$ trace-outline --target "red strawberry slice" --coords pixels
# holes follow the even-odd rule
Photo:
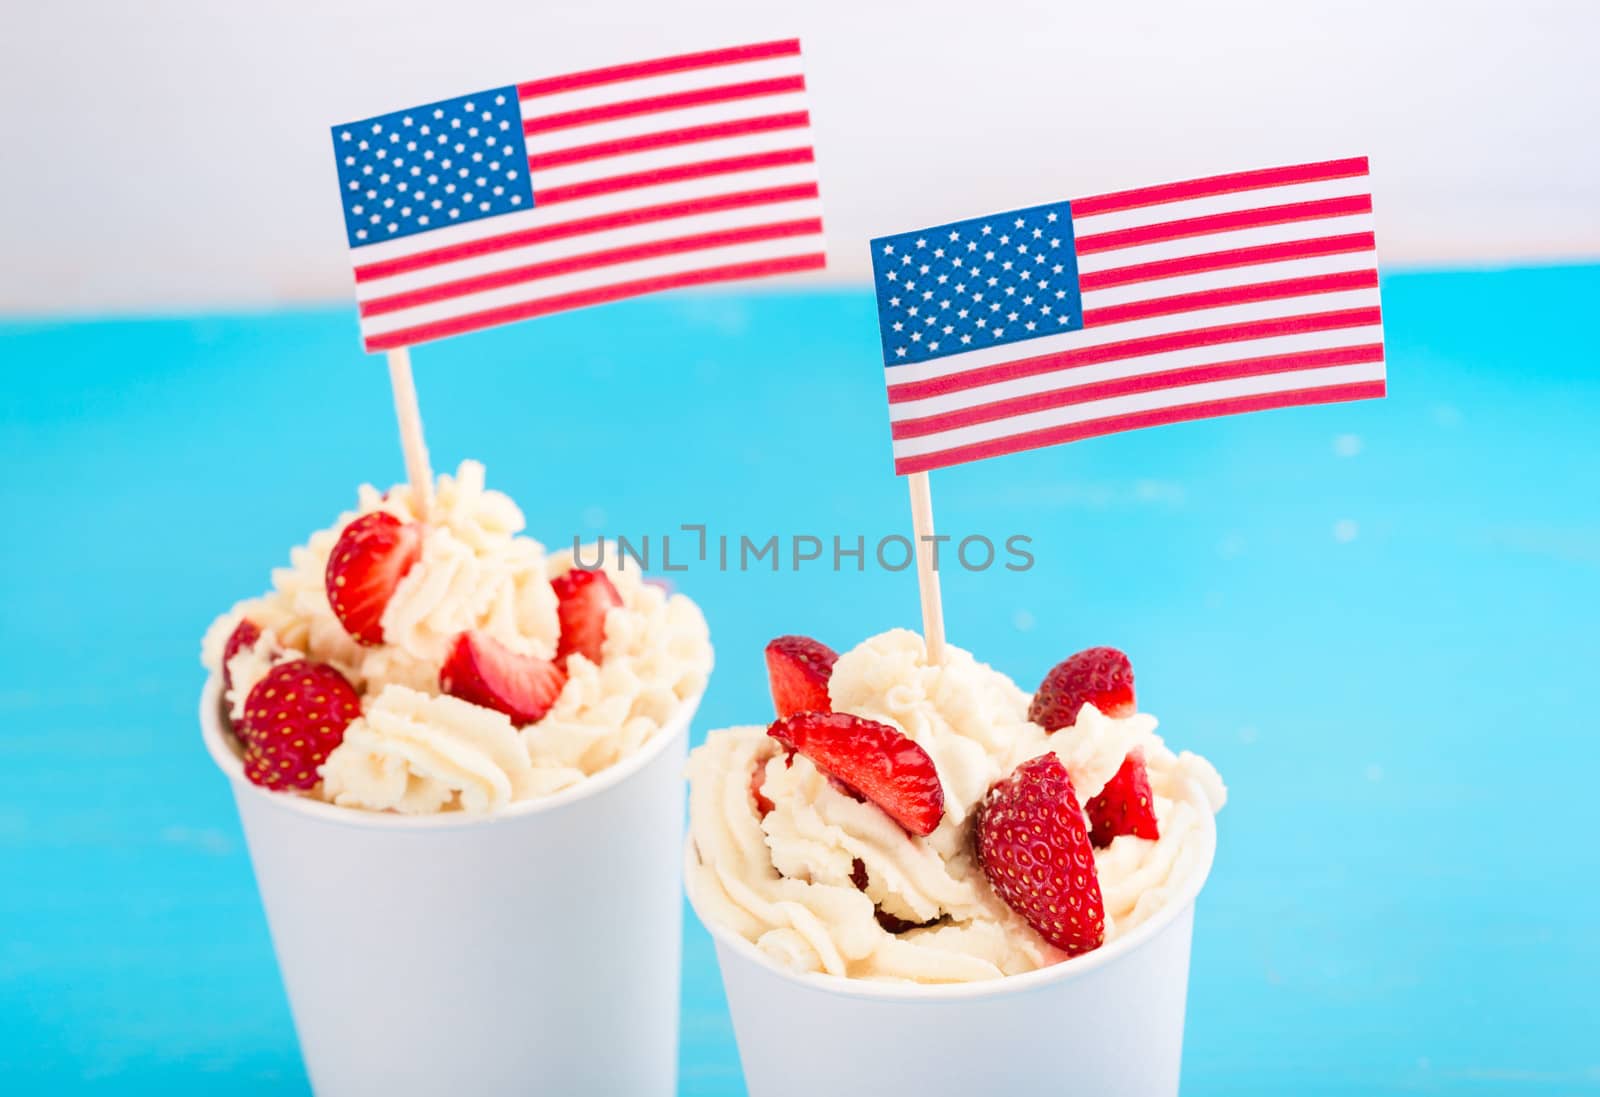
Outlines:
[[[1076,653],[1053,668],[1045,677],[1034,697],[1029,712],[1029,719],[1049,732],[1073,726],[1083,703],[1091,703],[1103,714],[1115,717],[1129,716],[1135,712],[1134,681],[1131,663],[1124,653],[1112,647],[1094,647]]]
[[[566,680],[566,674],[551,662],[534,656],[515,653],[486,635],[468,631],[456,636],[440,674],[440,688],[446,694],[506,714],[518,728],[533,723],[543,718],[558,698]]]
[[[1086,823],[1068,773],[1057,756],[1051,752],[1024,763],[992,788],[981,806],[976,830],[979,861],[996,893],[1049,943],[1073,956],[1101,946],[1105,933],[1103,900]]]
[[[227,639],[222,654],[221,661],[224,689],[231,690],[233,685],[228,667],[229,662],[239,651],[253,647],[260,637],[261,631],[259,627],[247,618],[241,618]]]
[[[1141,750],[1135,749],[1128,754],[1116,773],[1099,794],[1089,800],[1086,806],[1094,847],[1101,848],[1110,845],[1113,838],[1124,834],[1152,840],[1160,838],[1154,803],[1154,798],[1145,761]]]
[[[622,604],[622,599],[604,571],[575,569],[550,581],[558,600],[558,615],[561,633],[555,662],[564,672],[568,657],[575,652],[581,654],[597,666],[601,663],[607,611]]]
[[[935,830],[943,817],[944,793],[933,760],[917,743],[893,727],[853,715],[804,712],[781,718],[769,727],[769,734],[783,745],[809,758],[820,771],[845,785],[848,790],[872,802],[912,834],[926,836]]]
[[[763,788],[766,772],[766,759],[760,759],[752,770],[750,785],[750,790],[756,806],[758,817],[763,819],[774,809],[775,805],[763,792]]]
[[[929,924],[909,921],[884,911],[881,907],[875,906],[875,919],[884,930],[893,934],[898,934]],[[859,858],[854,858],[852,864],[851,881],[858,890],[865,892],[869,882],[869,876],[864,862]]]
[[[245,745],[244,770],[251,783],[273,789],[311,789],[319,780],[318,768],[342,741],[347,725],[361,713],[360,697],[354,687],[333,667],[306,660],[295,660],[273,668],[249,691],[240,730]]]
[[[838,654],[818,641],[802,636],[783,636],[770,641],[765,650],[771,692],[779,719],[801,712],[832,712],[828,685]]]
[[[356,519],[345,528],[331,553],[324,580],[330,605],[346,631],[361,644],[378,645],[384,641],[381,617],[399,583],[421,555],[423,534],[420,524],[404,523],[388,512],[376,511]]]

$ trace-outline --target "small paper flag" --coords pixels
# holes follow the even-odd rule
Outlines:
[[[668,289],[822,268],[825,263],[819,190],[798,40],[786,40],[670,57],[503,86],[336,126],[332,136],[365,348],[387,350],[555,312]]]
[[[1132,429],[1272,408],[1379,397],[1385,394],[1385,363],[1367,160],[1363,157],[1244,172],[1041,205],[874,239],[871,243],[896,473],[906,474]]]

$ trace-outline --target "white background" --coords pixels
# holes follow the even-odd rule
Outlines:
[[[922,0],[916,3],[819,0],[810,3],[504,0],[103,0],[5,1],[0,40],[0,310],[25,313],[343,299],[350,285],[327,126],[348,119],[560,71],[800,33],[807,53],[834,279],[863,276],[867,236],[1002,208],[1219,171],[1366,152],[1372,157],[1381,253],[1387,265],[1540,261],[1600,255],[1600,3],[1589,0],[1423,2],[1419,0]]]

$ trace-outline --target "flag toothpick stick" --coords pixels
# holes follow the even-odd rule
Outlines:
[[[398,347],[386,353],[404,459],[417,519],[426,520],[432,508],[433,498],[433,481],[407,347]]]
[[[927,472],[917,472],[907,476],[911,503],[919,588],[928,661],[932,665],[942,664],[944,656],[944,626],[938,573],[934,565],[936,550],[930,488]]]

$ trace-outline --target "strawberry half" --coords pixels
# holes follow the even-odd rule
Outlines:
[[[568,657],[574,652],[582,654],[592,663],[599,665],[602,658],[606,614],[612,607],[622,606],[622,599],[604,571],[574,569],[550,581],[558,600],[557,609],[561,633],[555,662],[564,672]]]
[[[917,743],[891,726],[848,714],[803,712],[781,718],[769,727],[769,734],[786,747],[807,757],[820,771],[844,785],[850,792],[871,801],[913,835],[926,836],[936,829],[943,817],[944,793],[933,760]]]
[[[1048,672],[1035,695],[1029,710],[1029,720],[1050,732],[1073,726],[1083,703],[1092,703],[1102,714],[1121,718],[1135,713],[1134,681],[1131,663],[1124,653],[1112,647],[1094,647],[1074,654]]]
[[[244,772],[252,783],[272,789],[309,789],[319,781],[318,768],[342,741],[347,725],[361,713],[360,697],[353,686],[335,668],[306,660],[295,660],[272,668],[249,692],[239,733],[245,745]]]
[[[780,719],[801,712],[832,712],[828,685],[838,654],[821,642],[802,636],[783,636],[773,640],[766,646],[765,656],[769,674],[769,683],[777,715]]]
[[[260,637],[262,631],[255,623],[246,618],[241,618],[225,643],[221,658],[222,676],[225,690],[232,690],[231,674],[228,669],[228,664],[236,654],[242,650],[253,647]]]
[[[440,672],[440,689],[446,694],[506,714],[518,728],[533,723],[543,718],[558,698],[566,680],[565,673],[550,661],[513,652],[488,636],[468,631],[457,635]]]
[[[1110,845],[1113,838],[1124,834],[1152,840],[1159,839],[1159,829],[1154,807],[1154,798],[1143,753],[1136,749],[1128,754],[1116,773],[1098,795],[1089,800],[1086,809],[1090,822],[1093,845],[1099,849]]]
[[[1105,933],[1103,900],[1086,823],[1068,773],[1055,753],[1048,753],[1023,763],[1008,777],[993,786],[981,806],[976,829],[978,857],[981,865],[996,893],[1049,943],[1073,956],[1101,946]]]
[[[384,641],[381,617],[399,583],[421,555],[423,534],[420,524],[404,523],[388,512],[376,511],[356,519],[345,528],[330,555],[324,582],[331,608],[347,632],[362,645],[378,645]]]

